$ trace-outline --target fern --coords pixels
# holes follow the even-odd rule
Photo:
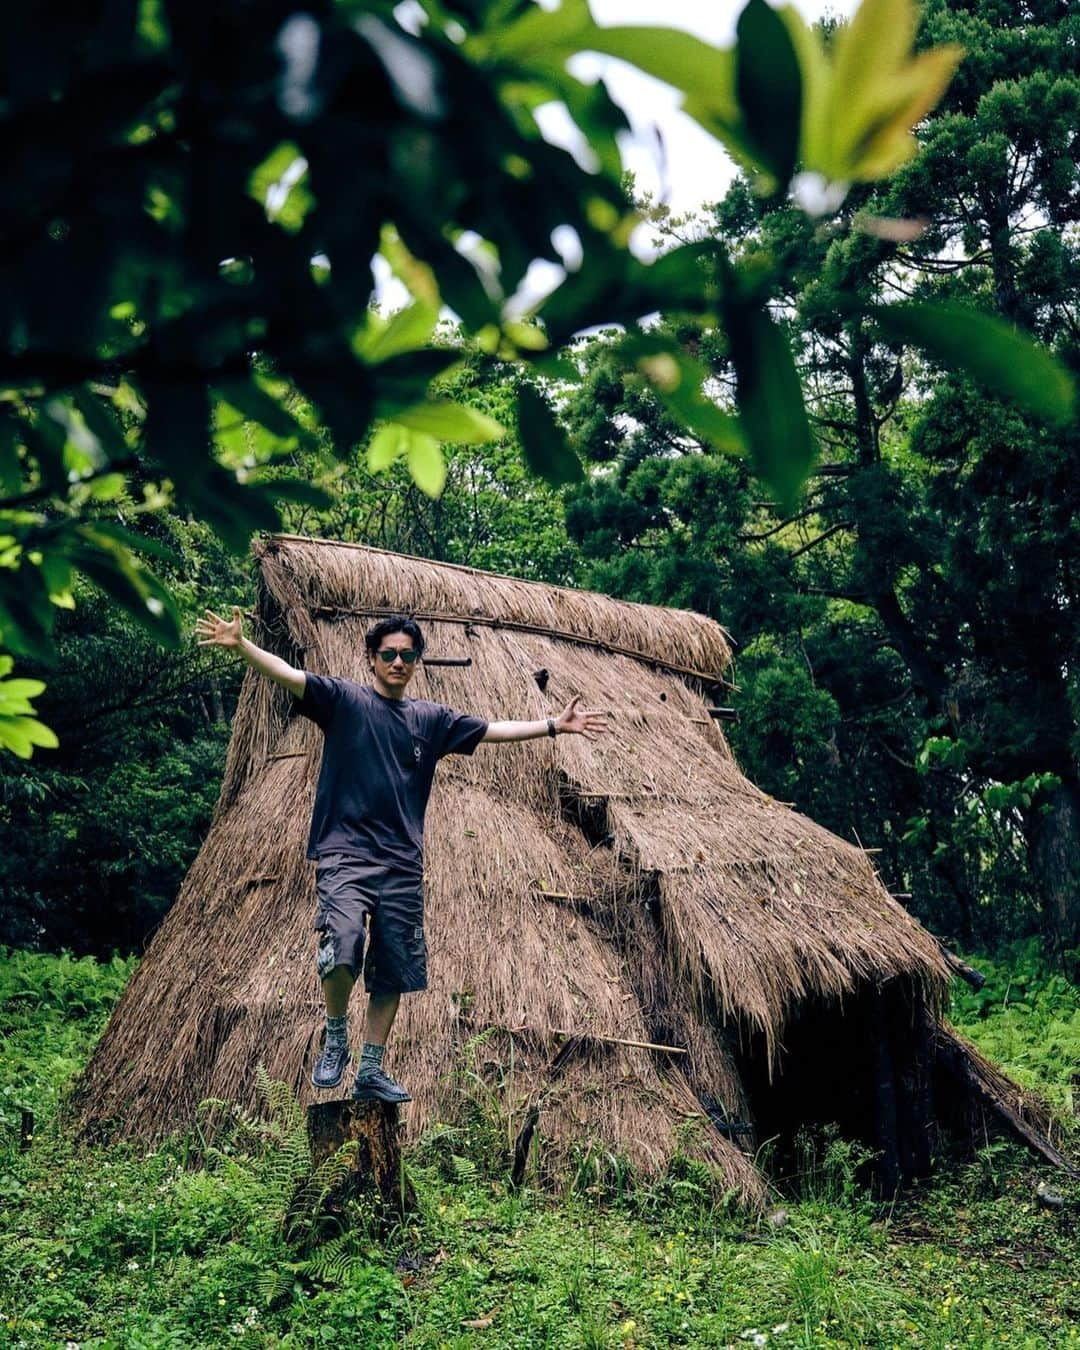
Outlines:
[[[294,1193],[299,1182],[310,1174],[312,1162],[305,1116],[297,1098],[286,1083],[270,1079],[263,1063],[256,1065],[256,1087],[268,1110],[268,1132],[275,1148],[269,1159],[270,1167],[267,1183],[284,1204]]]
[[[370,1248],[366,1237],[355,1230],[350,1230],[331,1239],[319,1247],[305,1264],[305,1273],[325,1284],[344,1284],[364,1268],[369,1257]]]
[[[258,1272],[255,1282],[257,1294],[266,1306],[270,1306],[289,1293],[298,1276],[304,1274],[307,1262],[298,1262],[274,1268],[266,1268]]]
[[[359,1148],[358,1141],[347,1141],[323,1162],[300,1183],[294,1192],[285,1221],[286,1235],[292,1240],[309,1241],[317,1229],[324,1204],[331,1195],[343,1186],[354,1167]]]
[[[477,1176],[477,1165],[472,1159],[456,1154],[451,1154],[449,1160],[454,1179],[459,1182],[473,1182]]]

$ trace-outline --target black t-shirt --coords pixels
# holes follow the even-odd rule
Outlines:
[[[423,822],[437,761],[451,753],[471,754],[487,732],[488,722],[425,700],[384,698],[370,686],[343,679],[306,673],[304,696],[295,702],[298,712],[315,722],[324,732],[324,748],[307,850],[309,859],[337,852],[422,878]]]

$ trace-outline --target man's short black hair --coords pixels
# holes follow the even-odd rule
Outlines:
[[[403,615],[394,615],[380,621],[365,634],[365,647],[368,652],[374,654],[379,650],[385,638],[395,633],[403,632],[410,638],[417,653],[422,654],[426,642],[419,626],[413,619]]]

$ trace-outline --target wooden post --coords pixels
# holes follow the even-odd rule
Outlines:
[[[876,1144],[880,1154],[878,1165],[878,1177],[882,1195],[890,1198],[897,1190],[900,1179],[900,1163],[898,1146],[896,1089],[893,1060],[890,1043],[890,1028],[884,992],[875,988],[870,995],[870,1025],[873,1038],[873,1061],[875,1104],[875,1126]]]
[[[526,1113],[522,1127],[516,1138],[510,1181],[511,1187],[519,1187],[523,1181],[533,1136],[539,1119],[539,1107],[533,1103]]]
[[[333,1178],[323,1200],[324,1211],[339,1214],[348,1200],[362,1196],[371,1197],[388,1217],[400,1217],[414,1206],[415,1198],[402,1170],[398,1107],[373,1100],[357,1101],[346,1099],[311,1105],[307,1111],[307,1127],[314,1174],[346,1145],[352,1145],[343,1176]],[[306,1189],[310,1200],[311,1184]]]
[[[929,1176],[938,1147],[938,1131],[934,1093],[935,1054],[934,1019],[922,1000],[922,993],[915,993],[914,1022],[913,1070],[914,1086],[911,1115],[913,1127],[912,1154],[913,1173],[916,1177]]]

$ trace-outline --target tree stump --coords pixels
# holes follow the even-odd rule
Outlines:
[[[400,1142],[399,1112],[397,1106],[376,1101],[355,1101],[347,1099],[311,1105],[307,1111],[307,1129],[312,1159],[313,1179],[322,1176],[324,1185],[318,1187],[323,1213],[342,1214],[347,1201],[367,1197],[381,1214],[391,1220],[399,1218],[414,1207],[415,1197],[402,1169]],[[351,1146],[338,1169],[330,1162],[346,1146]],[[310,1181],[306,1187],[308,1203],[312,1202],[312,1185]]]

